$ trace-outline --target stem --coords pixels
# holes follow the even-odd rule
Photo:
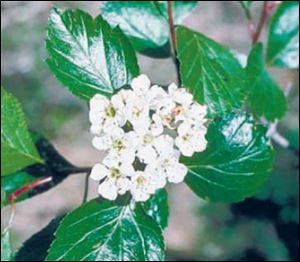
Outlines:
[[[15,202],[16,199],[21,195],[28,191],[50,182],[54,179],[53,178],[52,176],[48,176],[48,177],[40,179],[24,186],[18,189],[14,192],[9,195],[9,202],[11,206],[14,206]],[[66,170],[71,174],[90,173],[91,169],[91,167],[75,167],[71,169]]]
[[[22,187],[18,189],[14,192],[10,194],[8,199],[10,204],[11,210],[10,218],[8,224],[4,230],[6,232],[11,226],[14,218],[15,212],[15,201],[19,196],[28,191],[35,188],[48,183],[52,181],[53,178],[50,175],[49,177],[43,178],[39,180],[33,182]]]
[[[260,19],[257,29],[254,35],[253,34],[252,42],[253,46],[258,41],[260,37],[267,20],[269,14],[271,10],[270,9],[272,8],[269,8],[268,1],[264,1],[264,2]]]
[[[245,13],[248,21],[248,27],[249,31],[252,41],[253,41],[256,32],[254,23],[252,15],[250,11],[248,10],[250,9],[245,9]]]
[[[175,65],[176,70],[177,80],[178,85],[181,85],[180,70],[179,60],[177,58],[177,51],[175,27],[174,23],[173,10],[173,1],[167,1],[168,11],[168,20],[169,24],[170,38],[171,50],[173,61]]]
[[[39,180],[33,182],[22,187],[18,189],[9,196],[9,201],[11,206],[13,206],[15,202],[15,201],[19,196],[28,191],[35,188],[50,182],[53,180],[53,177],[49,176],[50,177],[43,178]]]
[[[90,173],[89,171],[86,175],[85,180],[85,184],[83,196],[82,204],[86,203],[87,201],[89,189],[89,179]]]
[[[70,174],[75,174],[86,173],[90,173],[90,172],[92,168],[90,167],[75,167],[69,170]]]

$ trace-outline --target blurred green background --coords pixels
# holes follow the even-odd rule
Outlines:
[[[198,199],[186,186],[182,185],[170,188],[171,217],[166,236],[168,248],[168,259],[185,261],[236,260],[260,261],[295,260],[299,259],[299,188],[298,157],[292,152],[276,147],[277,151],[274,172],[262,190],[256,196],[241,203],[230,205],[213,204]],[[11,1],[1,1],[1,84],[17,97],[22,103],[31,128],[43,134],[54,143],[60,152],[77,165],[92,165],[104,157],[93,149],[90,142],[87,105],[73,96],[54,79],[45,62],[46,54],[45,43],[47,20],[49,9],[54,5],[64,8],[81,8],[96,16],[102,2],[82,1]],[[43,227],[53,218],[78,205],[82,197],[84,177],[76,176],[69,178],[63,183],[51,191],[27,201],[18,204],[16,217],[13,228],[13,240],[16,249],[24,240]],[[200,2],[191,16],[186,19],[185,25],[202,32],[222,43],[245,54],[251,49],[245,16],[237,1],[226,2],[222,1]],[[272,69],[273,77],[284,87],[291,83],[293,87],[289,97],[289,111],[279,126],[280,131],[298,148],[299,132],[299,82],[298,71],[279,70]],[[139,55],[139,62],[142,72],[146,72],[155,83],[166,84],[175,80],[174,68],[171,59],[152,59]],[[253,13],[259,15],[262,1],[257,1],[253,7]],[[2,226],[6,223],[8,210],[4,210],[1,216]],[[90,198],[96,195],[95,185],[91,185]]]

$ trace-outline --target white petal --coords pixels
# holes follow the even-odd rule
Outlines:
[[[163,125],[160,117],[156,114],[155,113],[152,117],[153,122],[150,127],[151,131],[151,132],[154,136],[158,136],[163,133]]]
[[[118,127],[114,129],[113,129],[111,133],[110,134],[113,140],[119,139],[123,139],[125,135],[125,133],[123,129],[122,128],[118,128]]]
[[[105,96],[98,94],[96,94],[90,101],[90,109],[93,111],[103,111],[109,104],[109,100]]]
[[[117,180],[117,186],[119,189],[118,193],[122,195],[126,193],[130,188],[131,187],[131,183],[129,179],[127,178],[121,178]]]
[[[173,83],[168,86],[168,91],[170,95],[173,95],[175,91],[176,92],[178,89],[178,88],[176,84]]]
[[[92,169],[90,176],[90,178],[94,180],[99,181],[105,177],[108,176],[109,172],[109,171],[104,165],[100,164],[96,164]]]
[[[117,168],[119,166],[120,158],[120,157],[117,152],[110,150],[108,155],[104,158],[102,162],[104,162],[102,163],[108,167],[113,168],[111,167]]]
[[[149,164],[155,161],[157,157],[157,153],[156,152],[152,146],[145,146],[138,149],[137,154],[138,158],[143,162],[147,164]]]
[[[165,172],[157,172],[156,175],[155,179],[156,187],[159,188],[164,188],[166,185],[167,180],[166,179]]]
[[[167,135],[162,135],[158,137],[157,137],[154,142],[153,144],[155,148],[158,152],[160,154],[172,154],[174,150],[174,140],[171,136]]]
[[[93,110],[89,111],[89,120],[91,124],[95,124],[97,125],[102,124],[104,119],[104,115],[100,112],[96,111],[91,111]]]
[[[188,123],[184,122],[183,123],[179,125],[177,132],[178,132],[179,136],[182,136],[180,137],[184,136],[190,132],[191,128],[191,127]]]
[[[120,169],[121,173],[127,176],[132,176],[135,172],[134,168],[131,163],[125,162],[120,165]]]
[[[144,190],[138,189],[134,189],[136,190],[131,190],[131,194],[132,194],[134,200],[138,202],[142,202],[146,201],[150,198],[150,194],[148,194],[144,192],[142,191]]]
[[[192,156],[194,152],[193,145],[191,143],[184,141],[179,137],[178,136],[175,140],[175,143],[176,145],[179,149],[182,154],[182,155],[190,157]]]
[[[180,163],[179,163],[174,164],[167,168],[167,171],[168,181],[174,183],[179,183],[183,182],[184,179],[188,171],[187,167],[184,165]]]
[[[128,163],[130,164],[134,162],[135,158],[135,150],[131,148],[127,149],[121,150],[120,155],[120,161],[123,163]]]
[[[148,132],[150,124],[150,119],[148,115],[146,117],[142,117],[138,119],[132,120],[131,121],[134,130],[137,134],[142,135]]]
[[[105,181],[98,186],[98,193],[103,197],[107,199],[112,201],[116,199],[118,195],[118,187],[109,179]]]
[[[115,118],[106,118],[103,124],[103,129],[105,133],[110,134],[112,133],[114,129],[119,128],[118,124]]]
[[[151,83],[149,78],[145,75],[143,74],[133,79],[131,83],[131,86],[135,93],[139,96],[144,96],[150,87]]]
[[[100,135],[102,131],[103,127],[102,128],[102,124],[93,124],[90,129],[91,134],[96,135]]]
[[[196,152],[201,152],[205,150],[207,146],[207,141],[203,135],[202,136],[198,136],[197,139],[192,140],[194,141],[193,145],[195,153]]]
[[[189,93],[182,88],[181,88],[176,92],[175,92],[174,96],[174,100],[178,103],[184,105],[182,106],[187,106],[191,104],[193,102],[193,98],[192,94]]]
[[[107,135],[106,135],[99,137],[97,136],[93,138],[92,143],[92,144],[96,149],[101,150],[105,150],[109,149],[111,144],[111,140],[109,136]]]
[[[119,112],[121,111],[117,112],[115,117],[116,119],[116,121],[120,127],[122,127],[126,124],[127,120],[127,117],[125,116],[125,112]]]
[[[152,86],[147,94],[147,96],[146,98],[149,103],[150,108],[152,109],[156,109],[159,104],[160,104],[162,100],[168,96],[168,94],[160,87],[156,85]]]

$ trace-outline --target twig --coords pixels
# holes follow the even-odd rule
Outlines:
[[[15,201],[19,196],[28,191],[35,188],[48,183],[52,181],[54,177],[50,176],[49,177],[43,178],[26,185],[18,189],[9,196],[9,201],[11,206],[13,206],[15,202]]]
[[[248,21],[248,26],[249,32],[252,40],[252,42],[254,38],[256,33],[255,26],[252,15],[249,9],[245,8],[244,10],[245,10],[246,17]]]
[[[49,177],[43,178],[39,180],[33,182],[22,187],[18,189],[14,192],[10,194],[8,198],[11,209],[10,218],[8,224],[4,230],[6,232],[11,226],[14,218],[15,212],[15,200],[21,195],[30,190],[40,186],[48,183],[52,181],[53,179],[50,175]]]
[[[258,41],[260,37],[267,20],[269,12],[268,3],[268,1],[264,1],[262,11],[258,25],[257,29],[254,35],[252,41],[254,45],[257,41]]]
[[[250,34],[252,41],[252,45],[253,45],[258,42],[259,39],[265,26],[267,21],[270,14],[281,1],[264,1],[260,18],[258,24],[257,28],[255,30],[255,26],[252,15],[249,9],[245,8],[244,7],[245,12],[248,22],[248,26]]]
[[[83,196],[82,204],[86,203],[87,201],[89,189],[89,179],[90,173],[89,171],[86,175],[85,180],[85,184]]]
[[[90,173],[90,172],[92,168],[90,167],[76,167],[72,168],[69,170],[70,174],[75,174],[86,173]]]
[[[173,13],[173,1],[167,1],[168,9],[168,17],[170,36],[170,42],[172,55],[173,61],[175,65],[176,70],[177,80],[178,85],[181,85],[180,71],[180,67],[179,62],[177,58],[177,52],[176,37],[174,20]]]

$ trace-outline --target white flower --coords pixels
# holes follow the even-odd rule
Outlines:
[[[103,131],[101,130],[106,130],[106,132],[108,132],[113,129],[117,126],[122,126],[126,123],[126,119],[124,114],[125,113],[120,110],[117,109],[111,101],[110,101],[105,97],[99,94],[97,94],[91,99],[90,104],[90,109],[89,118],[92,125],[91,128],[91,132],[98,135]]]
[[[154,145],[158,143],[155,141],[159,138],[163,131],[163,127],[160,118],[154,115],[153,116],[153,121],[150,125],[148,129],[146,124],[144,127],[146,128],[141,128],[137,130],[136,131],[137,139],[138,143],[137,150],[137,155],[140,160],[144,163],[149,164],[155,161],[158,155]]]
[[[193,102],[193,98],[192,94],[191,94],[184,88],[178,88],[176,84],[172,83],[174,84],[169,85],[168,90],[170,97],[178,104],[180,104],[184,106],[188,106]]]
[[[134,174],[134,170],[132,166],[123,164],[118,162],[118,160],[114,161],[111,159],[107,159],[102,162],[105,164],[96,164],[93,168],[90,176],[93,180],[100,181],[98,188],[98,193],[105,198],[111,200],[115,200],[119,194],[121,195],[126,193],[130,189],[131,183],[130,178],[129,180],[130,175]]]
[[[202,125],[206,122],[206,118],[205,117],[207,113],[207,107],[201,105],[197,103],[193,103],[188,106],[178,105],[177,105],[175,109],[174,108],[175,122],[177,123],[181,121],[184,121],[189,123],[189,124],[198,126]]]
[[[135,129],[139,129],[144,128],[149,126],[151,120],[149,114],[149,107],[146,101],[140,98],[136,97],[136,99],[132,100],[127,106],[126,111],[126,115],[128,120],[132,125]]]
[[[176,137],[175,142],[176,145],[179,149],[181,153],[185,156],[191,157],[194,153],[195,152],[201,152],[205,150],[207,145],[207,142],[205,138],[206,133],[207,129],[203,126],[199,127],[192,126],[185,122],[183,122],[178,128],[178,137]]]
[[[161,181],[168,179],[169,182],[175,183],[179,183],[183,181],[185,176],[187,173],[187,167],[179,162],[180,152],[174,148],[174,139],[167,135],[164,135],[157,139],[155,147],[159,153],[159,156],[155,162],[149,168],[155,172]],[[162,183],[163,188],[165,184]]]
[[[153,175],[151,172],[143,171],[138,171],[133,175],[132,180],[132,182],[130,191],[134,200],[137,201],[144,201],[148,200],[151,194],[154,194],[157,188],[155,180],[153,179]]]
[[[135,93],[131,90],[127,90],[121,89],[117,94],[113,95],[111,99],[112,103],[115,107],[121,111],[126,112],[126,108],[128,104],[132,101],[136,99],[136,97]]]
[[[100,195],[109,200],[114,200],[119,196],[129,191],[135,201],[147,201],[157,189],[165,187],[167,182],[178,183],[183,181],[189,169],[179,161],[181,155],[190,157],[196,152],[204,151],[207,145],[206,134],[207,130],[205,126],[207,110],[206,106],[201,105],[194,101],[192,95],[184,88],[179,88],[174,84],[169,85],[167,91],[156,85],[151,86],[151,82],[146,75],[140,75],[132,80],[131,89],[127,90],[123,89],[114,94],[110,100],[102,95],[95,95],[90,102],[90,112],[91,132],[93,136],[92,145],[99,150],[107,150],[108,154],[101,163],[94,165],[90,177],[99,182],[98,190]]]
[[[137,96],[144,98],[146,95],[150,87],[151,83],[150,79],[146,76],[147,75],[142,74],[132,80],[131,85],[132,89]]]
[[[116,128],[112,130],[110,134],[105,134],[101,136],[97,136],[93,138],[92,143],[95,148],[99,150],[106,150],[110,149],[112,153],[113,152],[120,158],[122,162],[126,162],[131,163],[134,161],[135,155],[135,147],[136,143],[135,139],[137,138],[133,137],[133,136],[132,132],[128,133],[125,133],[123,129],[119,128]]]

